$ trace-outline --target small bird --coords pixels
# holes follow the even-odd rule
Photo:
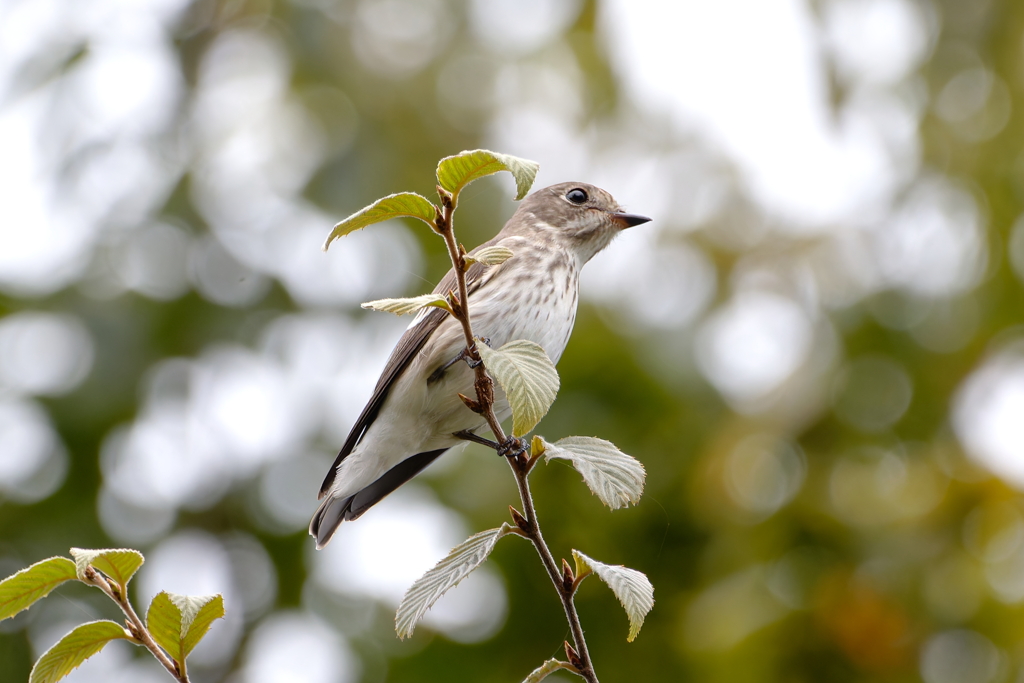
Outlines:
[[[323,483],[318,498],[323,499],[308,528],[319,550],[326,545],[342,522],[354,520],[462,440],[454,433],[478,430],[486,424],[484,418],[468,409],[457,394],[473,396],[474,374],[467,364],[456,362],[466,345],[461,324],[442,308],[429,308],[422,310],[397,343],[369,400],[348,436]],[[623,229],[650,221],[647,217],[625,213],[608,192],[585,183],[562,183],[539,190],[526,197],[512,217],[495,237],[469,253],[497,244],[512,250],[513,256],[501,264],[490,266],[475,261],[466,273],[470,316],[475,335],[488,340],[493,349],[522,338],[542,345],[553,363],[557,363],[570,337],[577,309],[579,274],[583,266]],[[495,385],[495,415],[502,421],[511,413],[504,393]],[[450,269],[433,292],[443,296],[457,287],[454,271]]]

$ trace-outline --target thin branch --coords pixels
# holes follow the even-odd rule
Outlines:
[[[528,481],[529,474],[537,459],[536,455],[527,458],[525,444],[511,442],[516,437],[506,436],[494,412],[493,380],[489,376],[477,350],[470,319],[468,292],[465,275],[465,260],[454,235],[453,219],[454,207],[450,193],[438,187],[443,209],[437,224],[438,231],[444,239],[452,262],[458,285],[457,301],[452,302],[453,315],[461,323],[467,343],[465,356],[473,361],[477,399],[474,409],[485,418],[495,438],[495,443],[466,432],[455,433],[455,436],[493,447],[500,455],[505,451],[512,451],[507,460],[516,480],[524,511],[525,528],[516,529],[532,542],[561,600],[572,634],[575,646],[573,654],[577,659],[568,669],[581,676],[589,683],[598,683],[584,636],[582,626],[573,600],[575,585],[565,587],[557,564],[542,535]]]
[[[98,588],[114,601],[121,609],[127,618],[126,622],[130,633],[140,644],[147,648],[166,670],[180,683],[190,683],[187,673],[183,668],[179,671],[178,666],[155,641],[144,623],[135,611],[128,599],[127,595],[123,595],[123,588],[116,584],[111,584],[103,574],[90,566],[86,574],[87,582]]]
[[[477,350],[470,319],[468,289],[465,276],[465,260],[460,252],[454,235],[453,222],[454,207],[450,193],[439,186],[438,190],[442,203],[442,214],[438,230],[444,239],[453,265],[458,285],[458,302],[453,301],[453,310],[456,318],[462,325],[466,342],[466,354],[475,363],[474,371],[476,376],[475,387],[478,401],[481,405],[482,413],[499,445],[505,443],[507,438],[493,410],[493,381],[487,373]]]
[[[520,461],[509,458],[509,463],[515,476],[524,508],[524,514],[529,524],[529,528],[525,530],[535,547],[547,572],[559,595],[572,632],[574,643],[581,662],[579,674],[590,683],[597,683],[598,680],[594,671],[580,620],[574,604],[574,590],[565,590],[558,566],[543,537],[537,517],[528,481],[529,470]]]

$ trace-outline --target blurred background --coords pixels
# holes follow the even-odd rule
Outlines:
[[[0,0],[0,575],[75,547],[138,547],[148,559],[133,585],[140,610],[157,591],[225,595],[227,614],[189,661],[196,683],[517,681],[560,649],[568,633],[555,595],[529,545],[504,540],[486,565],[436,605],[411,641],[397,641],[392,611],[409,584],[468,534],[501,524],[517,494],[505,463],[475,446],[447,456],[316,552],[306,530],[319,484],[407,320],[358,309],[363,300],[428,292],[448,267],[442,243],[420,225],[390,222],[344,238],[326,255],[319,248],[334,223],[385,194],[409,189],[432,197],[435,162],[459,150],[483,147],[540,161],[538,187],[570,179],[595,183],[654,222],[627,232],[585,269],[576,330],[560,365],[562,393],[538,431],[551,440],[573,434],[604,436],[647,465],[647,493],[638,507],[609,513],[566,466],[541,466],[532,478],[541,520],[556,557],[572,550],[644,571],[656,586],[656,604],[636,642],[626,644],[627,618],[606,586],[588,580],[577,598],[598,673],[607,681],[993,683],[1024,680],[1024,5],[1014,0],[82,0]],[[0,680],[25,681],[34,659],[75,623],[119,616],[98,592],[69,585],[0,627]],[[474,183],[461,202],[456,227],[467,248],[490,238],[515,209],[511,176]],[[116,642],[69,677],[78,683],[169,681],[145,653]]]

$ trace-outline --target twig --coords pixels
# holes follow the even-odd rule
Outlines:
[[[589,683],[598,683],[585,640],[582,627],[573,599],[577,583],[566,586],[553,556],[542,535],[528,481],[529,474],[536,461],[536,456],[527,458],[526,451],[514,436],[506,436],[494,412],[493,382],[479,356],[470,320],[468,292],[465,275],[465,261],[454,235],[453,220],[454,207],[450,193],[438,186],[443,211],[437,223],[438,231],[444,239],[452,262],[458,285],[457,301],[452,301],[453,316],[461,323],[467,343],[465,354],[473,363],[477,401],[473,408],[484,417],[495,438],[494,444],[474,434],[456,433],[455,436],[493,447],[500,453],[504,450],[512,452],[507,459],[516,480],[523,507],[526,524],[522,534],[531,541],[560,597],[572,634],[575,647],[572,651],[576,660],[571,667],[565,667],[584,678]]]
[[[438,230],[444,239],[453,265],[458,285],[458,302],[452,301],[453,312],[462,325],[467,344],[466,355],[474,362],[475,388],[483,416],[499,444],[505,444],[507,438],[493,410],[493,381],[487,373],[477,350],[470,319],[468,292],[465,275],[465,260],[458,248],[453,229],[453,215],[455,208],[451,199],[451,194],[438,186],[438,191],[442,204],[442,214]]]
[[[579,674],[590,683],[597,683],[597,678],[591,662],[581,623],[573,601],[576,585],[566,589],[556,562],[542,535],[528,483],[529,471],[521,461],[508,458],[509,464],[516,478],[517,484],[524,509],[524,515],[529,525],[525,530],[534,545],[551,580],[559,594],[566,616],[571,628],[574,642],[580,659]]]
[[[126,617],[126,625],[133,638],[149,650],[165,669],[180,683],[190,683],[187,673],[184,669],[180,670],[176,664],[155,641],[144,623],[134,610],[126,595],[123,595],[123,588],[116,584],[111,584],[103,574],[90,566],[86,572],[87,582],[99,588],[119,606]]]

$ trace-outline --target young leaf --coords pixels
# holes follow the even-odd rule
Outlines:
[[[437,210],[431,202],[422,196],[411,192],[404,192],[387,196],[366,207],[336,224],[322,247],[325,252],[335,239],[375,223],[399,217],[410,217],[422,220],[434,229]]]
[[[208,631],[213,621],[224,616],[223,598],[219,595],[199,596],[186,596],[162,592],[154,597],[147,614],[147,627],[158,644],[180,665]]]
[[[77,627],[64,636],[61,640],[41,656],[34,666],[30,674],[29,683],[53,683],[66,676],[90,657],[99,652],[109,642],[116,639],[130,639],[130,636],[123,627],[113,621],[101,620],[83,624]]]
[[[506,261],[514,255],[512,251],[506,247],[500,246],[493,246],[480,249],[474,253],[465,257],[467,264],[478,262],[488,265],[498,265]]]
[[[654,588],[642,572],[619,564],[605,564],[589,557],[577,550],[572,550],[572,556],[577,564],[577,577],[581,577],[586,573],[592,571],[597,574],[598,579],[604,582],[626,610],[626,614],[630,619],[630,635],[625,639],[632,643],[643,625],[644,618],[654,605]]]
[[[532,185],[540,166],[535,162],[486,150],[472,150],[444,158],[439,163],[437,170],[438,185],[451,192],[456,202],[459,193],[464,187],[475,180],[504,170],[509,172],[514,176],[517,186],[516,200],[524,198]]]
[[[450,305],[445,297],[434,294],[427,294],[410,298],[391,298],[371,301],[361,304],[361,308],[393,313],[397,315],[403,315],[415,312],[429,306],[438,307],[451,312]]]
[[[570,664],[554,659],[549,659],[531,673],[522,683],[538,683],[551,674],[561,669],[565,669],[575,671],[575,670]]]
[[[630,624],[627,641],[632,643],[642,626],[646,615],[650,612],[654,604],[653,587],[645,575],[641,572],[618,565],[608,565],[594,560],[574,549],[572,553],[576,562],[576,575],[581,576],[588,572],[593,572],[609,586],[626,611]]]
[[[45,596],[61,583],[77,578],[75,564],[69,559],[62,557],[54,557],[36,563],[16,573],[0,582],[0,620],[12,617]]]
[[[513,413],[513,434],[519,438],[531,431],[547,412],[556,397],[560,384],[557,371],[542,347],[528,340],[518,340],[507,343],[495,351],[483,343],[477,343],[477,348],[488,371],[501,386],[505,392]]]
[[[573,436],[561,439],[552,444],[540,439],[542,446],[541,451],[548,462],[552,459],[568,459],[581,474],[592,492],[609,508],[615,509],[637,503],[642,495],[645,481],[645,469],[638,460],[622,452],[612,443],[598,438]]]
[[[143,555],[138,551],[131,549],[113,549],[91,550],[76,548],[71,548],[70,552],[75,561],[78,578],[85,581],[86,568],[90,565],[114,581],[124,589],[128,582],[144,561]]]
[[[461,544],[452,549],[449,554],[421,577],[408,589],[397,611],[395,620],[397,633],[401,640],[412,635],[416,625],[426,612],[443,594],[456,585],[487,559],[499,539],[513,531],[511,525],[503,524],[500,528],[492,529],[475,534]]]

